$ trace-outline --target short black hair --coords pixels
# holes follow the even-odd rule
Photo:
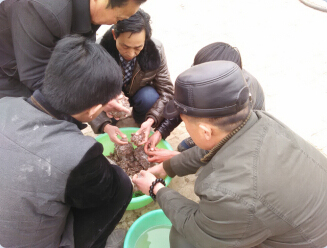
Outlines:
[[[147,1],[148,0],[108,0],[107,8],[123,7],[123,6],[127,5],[129,1],[133,1],[137,4],[141,5],[143,3]]]
[[[232,115],[222,117],[214,118],[197,117],[189,116],[184,114],[189,121],[193,123],[204,121],[203,122],[209,123],[217,127],[221,130],[229,133],[236,129],[238,127],[246,120],[250,113],[252,111],[250,106],[247,106],[247,107]]]
[[[70,35],[58,41],[55,47],[46,69],[44,82],[41,90],[43,94],[52,107],[61,112],[71,115],[80,113],[89,108],[101,104],[105,104],[121,93],[122,86],[122,72],[115,60],[107,53],[103,47],[86,38],[79,35]]]
[[[129,18],[121,21],[118,21],[113,27],[115,34],[116,38],[118,38],[121,33],[129,32],[134,33],[139,33],[143,30],[145,30],[146,37],[146,41],[150,39],[152,35],[152,30],[150,24],[150,15],[141,9],[139,9],[136,13]]]
[[[205,62],[222,60],[231,61],[235,63],[242,69],[242,61],[240,53],[238,49],[226,43],[220,42],[216,42],[206,46],[199,50],[195,56],[193,65],[197,65]]]

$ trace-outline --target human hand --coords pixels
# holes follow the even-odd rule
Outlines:
[[[145,146],[145,152],[147,153],[149,149],[153,151],[156,146],[160,141],[162,138],[161,132],[157,131],[152,135],[150,136],[147,142],[146,141],[144,148]]]
[[[112,112],[122,112],[126,113],[125,117],[128,115],[130,115],[130,110],[122,105],[120,102],[120,100],[125,96],[121,94],[120,95],[108,102],[104,107],[103,112],[104,110],[109,118],[113,118]],[[114,118],[117,120],[119,120],[119,118]]]
[[[120,131],[118,127],[107,124],[104,128],[104,132],[107,133],[110,139],[113,143],[121,145],[128,144],[127,137],[125,134]],[[122,137],[122,140],[121,140],[116,136],[119,135]],[[122,141],[125,140],[127,141]]]
[[[152,118],[148,118],[145,122],[142,123],[140,129],[134,134],[139,135],[142,133],[144,133],[144,137],[143,141],[138,144],[141,145],[142,145],[146,143],[148,139],[150,132],[152,124],[153,126],[154,120]]]
[[[150,187],[152,184],[152,182],[156,180],[156,178],[154,175],[147,171],[141,170],[139,174],[135,174],[132,179],[133,183],[137,186],[139,190],[141,190],[143,194],[149,195],[149,191]],[[154,186],[153,192],[156,196],[158,190],[166,186],[162,185],[164,184],[158,183]]]
[[[150,169],[146,170],[158,178],[160,178],[165,179],[167,175],[167,174],[163,167],[163,163],[161,163],[159,164],[149,168]]]
[[[149,162],[153,162],[162,163],[162,162],[167,160],[170,159],[176,155],[180,154],[179,153],[178,151],[173,151],[165,149],[159,148],[154,148],[146,149],[146,145],[145,147],[145,151],[148,156],[148,160]]]

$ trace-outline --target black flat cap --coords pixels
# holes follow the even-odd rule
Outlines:
[[[189,116],[208,118],[214,118],[232,115],[247,107],[249,103],[249,89],[239,66],[232,62],[228,61],[214,61],[200,64],[192,67],[180,74],[177,78],[175,84],[175,88],[174,99],[168,102],[164,111],[164,117],[170,119],[175,117],[182,113]]]

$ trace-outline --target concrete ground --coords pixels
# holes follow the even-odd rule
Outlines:
[[[297,0],[272,0],[268,1],[254,0],[204,0],[200,1],[188,0],[169,0],[161,1],[149,0],[141,7],[151,15],[152,19],[153,37],[161,40],[164,45],[172,80],[174,81],[179,74],[191,66],[194,56],[199,49],[210,43],[218,41],[226,42],[238,48],[241,53],[243,61],[243,67],[258,79],[264,90],[266,98],[266,110],[275,116],[327,155],[327,37],[326,32],[327,14],[308,7]],[[193,191],[195,176],[190,176],[185,178],[174,178],[170,186],[189,198],[196,200]],[[139,210],[127,211],[118,227],[128,228],[141,214],[159,207],[157,203],[151,203],[145,208]],[[179,142],[188,136],[182,123],[167,140],[168,140],[175,150]],[[98,32],[100,36],[108,27],[103,25]]]

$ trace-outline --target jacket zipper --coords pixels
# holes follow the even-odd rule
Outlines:
[[[130,88],[130,92],[129,90],[128,94],[129,96],[134,82],[134,80],[136,76],[141,70],[140,68],[135,74],[132,79],[131,87]]]

